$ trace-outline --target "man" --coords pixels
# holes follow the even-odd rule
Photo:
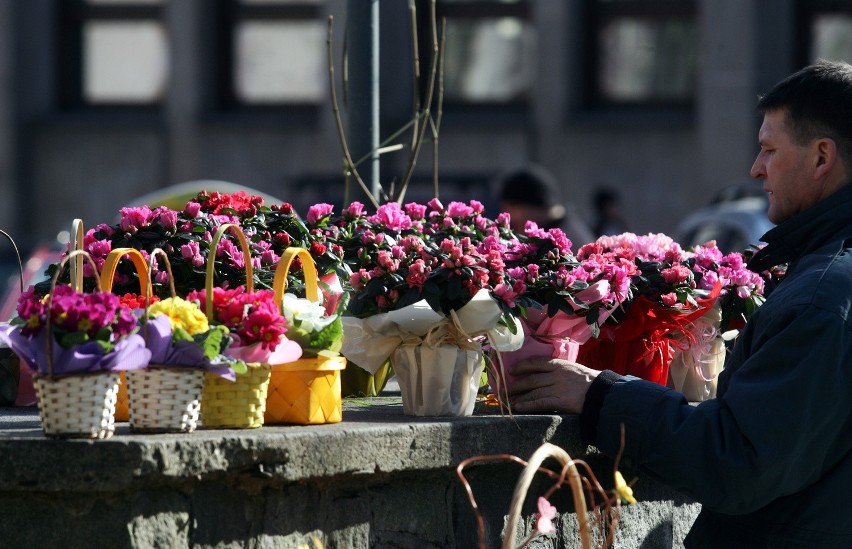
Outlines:
[[[625,454],[646,475],[666,483],[703,504],[701,512],[686,539],[686,547],[852,547],[852,350],[852,65],[822,61],[788,77],[760,99],[757,109],[765,115],[759,133],[760,149],[750,174],[761,181],[769,200],[768,217],[778,225],[762,237],[767,244],[749,263],[758,272],[788,262],[787,274],[741,332],[719,381],[717,398],[691,407],[678,392],[651,383],[555,359],[519,363],[513,373],[525,376],[509,389],[513,408],[516,412],[557,411],[579,414],[583,438],[613,456],[619,449],[621,424],[626,430]]]

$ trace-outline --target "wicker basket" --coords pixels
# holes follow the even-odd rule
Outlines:
[[[248,363],[248,373],[237,375],[235,383],[212,373],[204,373],[204,379],[201,412],[201,423],[204,428],[258,428],[263,426],[270,376],[270,365],[263,363]]]
[[[48,314],[46,342],[48,362],[48,375],[34,375],[33,379],[44,435],[60,438],[80,438],[103,439],[111,437],[114,432],[115,421],[114,416],[120,376],[114,371],[54,376],[52,372],[52,339],[50,319]],[[76,262],[80,258],[86,258],[96,270],[94,262],[86,252],[81,250],[72,250],[62,260],[51,281],[51,297],[59,275],[66,261],[75,260],[72,264],[71,279],[77,291],[82,290],[82,267]],[[49,296],[47,308],[49,312],[52,305]]]
[[[303,358],[290,363],[273,365],[271,375],[265,420],[268,423],[322,424],[342,422],[342,396],[340,372],[346,367],[347,361],[343,356],[329,357]],[[305,282],[306,296],[310,301],[318,302],[320,298],[318,287],[318,277],[314,261],[309,252],[303,248],[291,247],[286,250],[276,268],[273,284],[276,302],[281,303],[287,284],[287,275],[294,259],[298,257],[301,261]]]
[[[131,431],[152,433],[171,432],[191,432],[198,428],[204,375],[204,370],[197,368],[175,367],[156,365],[150,365],[146,368],[127,372],[129,403],[129,419]]]
[[[294,362],[272,366],[265,418],[266,424],[315,424],[336,423],[342,421],[341,372],[346,366],[346,358],[341,357],[321,357],[300,359]]]
[[[73,375],[60,377],[34,376],[34,383],[43,430],[45,435],[58,438],[80,438],[105,439],[112,436],[115,427],[114,414],[119,382],[118,372],[107,372],[95,374]]]
[[[140,293],[150,299],[151,295],[151,290],[148,266],[143,256],[139,250],[132,248],[116,248],[107,255],[100,276],[100,286],[102,291],[112,291],[112,286],[116,269],[120,260],[125,256],[129,256],[137,270],[140,286]],[[125,422],[129,420],[129,405],[126,373],[122,371],[120,375],[120,385],[115,410],[115,420]]]
[[[263,425],[270,374],[270,365],[265,363],[250,363],[246,373],[237,375],[235,383],[210,373],[205,373],[202,396],[201,419],[202,426],[206,428],[258,428]],[[218,243],[226,231],[231,230],[239,242],[245,261],[247,291],[253,291],[253,272],[250,253],[247,241],[240,227],[234,224],[223,224],[216,232],[210,244],[211,255],[208,259],[205,286],[207,294],[206,305],[206,313],[209,319],[213,320],[213,288],[215,253]]]

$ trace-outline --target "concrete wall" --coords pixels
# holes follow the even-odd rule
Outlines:
[[[345,404],[343,423],[313,426],[268,426],[247,430],[200,430],[187,434],[138,435],[129,433],[124,422],[111,439],[98,441],[44,439],[35,408],[0,409],[0,515],[0,538],[7,547],[63,547],[67,549],[94,547],[257,547],[294,548],[308,546],[315,536],[326,549],[395,548],[469,548],[478,546],[477,522],[455,467],[468,457],[510,454],[526,459],[545,441],[562,446],[571,456],[588,460],[604,486],[611,486],[612,463],[578,441],[576,416],[529,416],[501,417],[486,408],[467,418],[416,418],[403,416],[399,396]],[[700,506],[640,476],[634,488],[639,504],[622,507],[616,537],[616,548],[679,547]],[[486,547],[497,547],[521,466],[509,461],[486,461],[464,469],[483,517]],[[571,494],[565,486],[550,498],[559,511],[556,534],[538,537],[533,547],[579,547],[576,513],[572,513]],[[526,536],[534,526],[535,498],[549,488],[550,481],[541,476],[532,484],[520,534]],[[626,478],[633,480],[636,474],[622,466]]]

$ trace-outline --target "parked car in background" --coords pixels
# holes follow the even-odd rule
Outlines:
[[[751,181],[747,184],[737,184],[726,188],[717,195],[711,203],[687,216],[679,223],[675,233],[675,239],[685,248],[705,243],[711,240],[715,240],[719,249],[726,253],[737,251],[742,251],[751,245],[758,245],[762,236],[775,225],[767,218],[768,200],[759,183]]]

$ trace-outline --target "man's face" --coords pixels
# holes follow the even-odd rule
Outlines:
[[[796,145],[785,124],[786,110],[766,112],[759,133],[760,150],[751,169],[751,176],[763,181],[763,190],[768,193],[769,206],[768,219],[777,225],[814,204],[821,198],[821,190],[813,176],[818,160],[813,142],[806,145]]]

